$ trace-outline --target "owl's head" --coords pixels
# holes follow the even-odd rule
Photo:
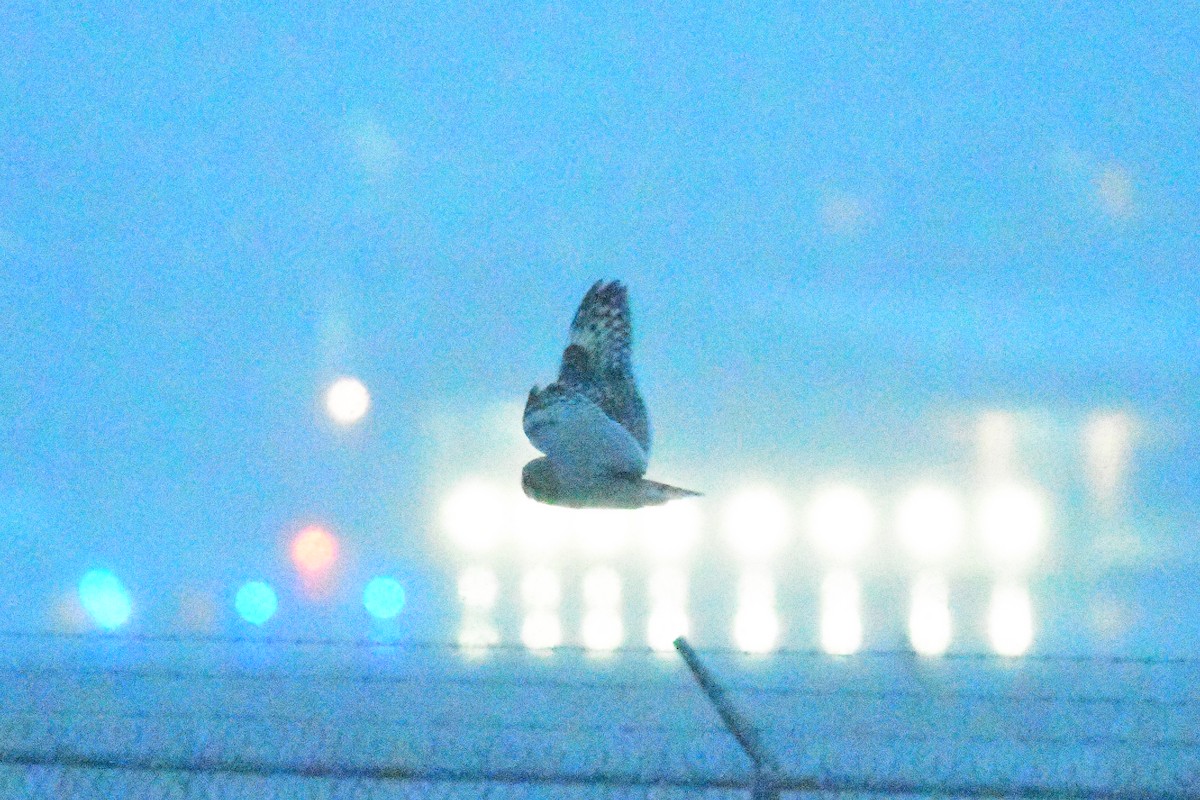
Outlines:
[[[544,457],[530,461],[522,469],[522,489],[526,496],[540,502],[553,504],[559,496],[560,487],[549,460]]]

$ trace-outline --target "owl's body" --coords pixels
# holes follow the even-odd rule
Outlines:
[[[631,327],[626,288],[617,281],[594,284],[585,296],[572,322],[570,343],[564,351],[557,381],[543,389],[531,388],[524,413],[523,428],[530,442],[546,456],[529,462],[522,471],[522,488],[529,497],[542,502],[573,507],[637,508],[699,493],[644,479],[651,442],[650,429],[645,405],[638,391],[631,368]]]

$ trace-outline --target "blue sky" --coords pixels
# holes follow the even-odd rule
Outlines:
[[[1072,9],[1036,4],[865,3],[827,7],[614,7],[599,11],[566,4],[316,6],[273,14],[252,3],[7,7],[0,15],[0,383],[4,557],[20,576],[0,590],[17,625],[42,625],[44,599],[98,563],[127,570],[142,586],[211,585],[280,574],[280,531],[313,519],[344,530],[355,563],[402,571],[428,563],[422,493],[430,414],[516,398],[551,375],[574,303],[597,277],[620,277],[631,286],[638,337],[637,362],[665,448],[679,465],[725,450],[735,462],[772,461],[823,446],[836,463],[904,422],[980,407],[1036,408],[1069,415],[1094,407],[1129,408],[1157,425],[1144,503],[1195,528],[1196,368],[1200,159],[1200,18],[1172,3]],[[315,411],[323,384],[342,371],[360,375],[375,401],[367,424],[353,435],[332,432]]]

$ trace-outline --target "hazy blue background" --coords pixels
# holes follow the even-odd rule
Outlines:
[[[638,340],[636,359],[665,455],[680,477],[708,462],[852,464],[914,460],[922,423],[996,406],[1074,420],[1092,408],[1125,408],[1149,423],[1136,474],[1138,529],[1157,535],[1181,576],[1197,557],[1197,411],[1200,21],[1176,3],[1053,9],[1043,4],[879,3],[689,10],[442,2],[266,14],[258,4],[8,4],[0,14],[0,389],[0,628],[48,628],[53,604],[95,565],[117,570],[135,594],[142,628],[170,627],[176,593],[195,586],[223,597],[248,577],[287,581],[285,538],[305,521],[325,521],[341,534],[353,576],[392,571],[437,589],[439,560],[429,552],[426,501],[430,415],[512,400],[552,374],[574,304],[597,277],[620,277],[631,286]],[[358,374],[374,394],[371,414],[359,430],[337,432],[319,414],[319,391],[339,372]],[[1129,572],[1131,591],[1153,592],[1157,563]],[[1178,580],[1191,609],[1199,602],[1191,581]],[[324,633],[320,608],[301,623]]]

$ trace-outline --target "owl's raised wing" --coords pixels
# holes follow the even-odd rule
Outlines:
[[[648,457],[651,447],[651,435],[646,407],[637,389],[631,366],[631,320],[626,287],[617,281],[608,282],[598,281],[586,293],[572,321],[569,346],[564,350],[558,381],[553,385],[582,394],[592,401],[602,412],[626,430],[639,446],[644,458]]]
[[[524,431],[532,444],[548,458],[561,479],[568,481],[584,481],[591,477],[610,475],[643,476],[647,467],[646,453],[626,428],[613,419],[586,395],[558,382],[544,389],[533,388],[529,393],[523,417]]]

